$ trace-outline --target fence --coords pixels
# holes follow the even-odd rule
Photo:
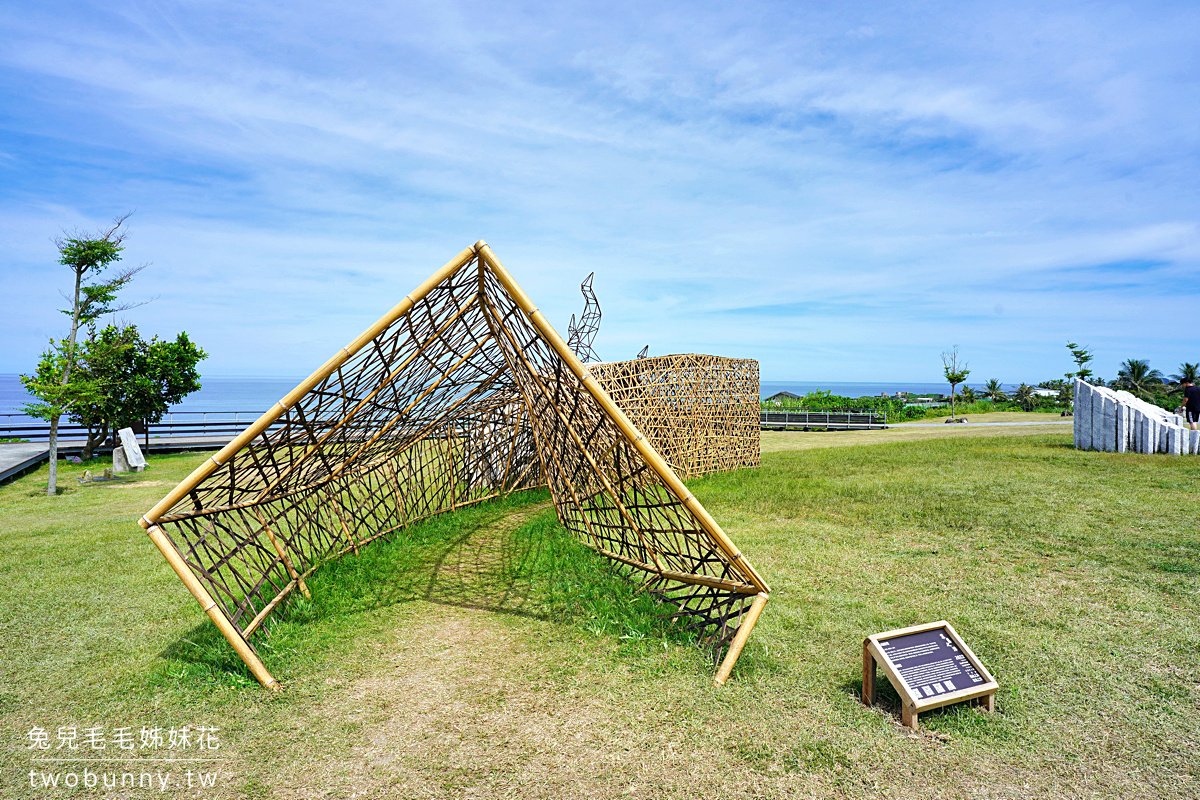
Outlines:
[[[760,427],[771,429],[777,428],[781,429],[790,428],[840,430],[859,430],[882,429],[887,427],[887,414],[870,411],[855,412],[797,411],[760,411]]]
[[[161,421],[147,425],[144,432],[139,434],[147,446],[154,447],[153,439],[231,439],[261,416],[262,411],[204,412],[179,411],[166,414]],[[0,439],[19,439],[31,442],[48,442],[50,427],[48,422],[19,414],[0,414]],[[71,423],[65,419],[59,425],[59,443],[65,449],[81,446],[87,440],[88,430],[86,426]]]

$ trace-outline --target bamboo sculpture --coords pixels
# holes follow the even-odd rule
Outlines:
[[[548,485],[561,523],[588,546],[643,579],[649,591],[672,605],[680,621],[716,642],[732,642],[715,680],[723,684],[768,596],[768,586],[657,451],[562,340],[482,241],[454,258],[170,492],[139,521],[179,577],[264,687],[279,688],[251,643],[293,591],[309,593],[304,580],[325,561],[345,555],[418,520],[531,486]]]
[[[707,355],[683,354],[586,365],[589,371],[679,476],[690,478],[718,471],[758,466],[760,462],[759,370],[757,361],[733,359]]]

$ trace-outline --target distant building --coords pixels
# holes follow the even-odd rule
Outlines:
[[[1059,393],[1059,390],[1046,388],[1034,388],[1031,393],[1039,397],[1057,397]]]
[[[782,400],[803,400],[802,396],[786,391],[781,391],[767,398],[766,401],[780,406]]]

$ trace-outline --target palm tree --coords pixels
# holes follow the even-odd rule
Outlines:
[[[970,386],[964,386],[964,387],[959,394],[960,399],[965,403],[974,403],[977,399],[977,394]]]
[[[1162,374],[1159,370],[1151,369],[1147,360],[1135,359],[1128,359],[1121,364],[1116,383],[1119,387],[1145,399],[1149,399],[1153,395],[1152,387],[1162,386]]]
[[[1186,380],[1195,385],[1200,378],[1197,373],[1200,372],[1200,364],[1184,362],[1179,367],[1179,372],[1170,376],[1170,381],[1175,384],[1181,384]]]
[[[1034,387],[1022,382],[1014,392],[1014,398],[1022,407],[1026,411],[1032,411],[1036,403],[1037,396],[1034,393]]]
[[[987,399],[997,402],[1002,401],[1007,399],[1007,394],[1003,391],[1001,382],[996,379],[991,379],[986,382],[981,391],[982,396]]]

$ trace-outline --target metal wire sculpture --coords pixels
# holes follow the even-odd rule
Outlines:
[[[688,478],[719,471],[760,466],[759,364],[754,359],[731,359],[708,355],[680,354],[588,365],[590,372],[678,475]]]
[[[649,345],[647,345],[637,354],[636,359],[644,359],[648,357],[648,353]]]
[[[598,333],[602,314],[598,301],[592,287],[595,272],[591,272],[583,281],[580,288],[585,300],[585,307],[578,324],[573,314],[568,325],[568,346],[580,361],[584,363],[597,362],[601,360],[592,347]]]
[[[715,681],[724,683],[768,597],[769,587],[657,451],[562,340],[483,241],[465,249],[170,492],[139,521],[182,581],[264,687],[279,687],[252,644],[292,592],[310,593],[304,580],[324,562],[351,553],[414,522],[528,487],[548,485],[560,522],[583,542],[672,606],[676,619],[710,641],[730,644]]]

